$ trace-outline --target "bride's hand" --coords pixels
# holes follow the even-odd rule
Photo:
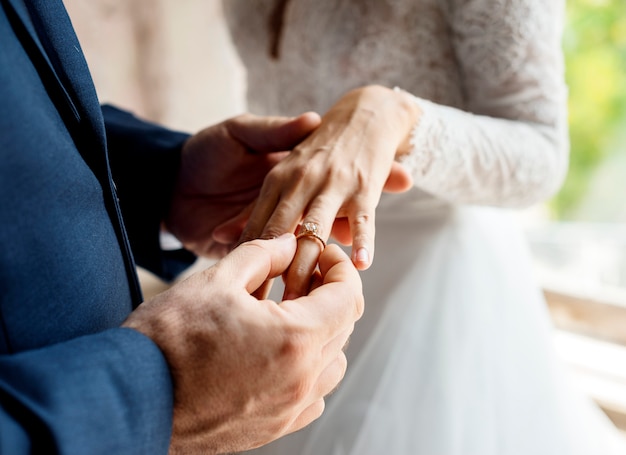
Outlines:
[[[351,259],[358,269],[363,270],[370,266],[374,253],[375,210],[383,190],[390,192],[406,191],[413,184],[410,175],[394,159],[398,153],[407,150],[410,132],[421,114],[415,103],[405,93],[378,86],[368,86],[348,92],[323,116],[321,126],[315,131],[269,172],[239,240],[244,241],[260,237],[265,238],[276,237],[286,232],[294,232],[299,225],[313,223],[321,240],[326,241],[332,233],[339,242],[352,245]],[[287,299],[307,293],[323,243],[312,234],[299,237],[297,253],[287,273],[285,295]],[[242,216],[214,230],[214,240],[224,243],[232,243],[234,235],[238,235],[245,220]]]

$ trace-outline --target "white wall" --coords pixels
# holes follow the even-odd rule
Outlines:
[[[80,39],[102,102],[111,102],[132,110],[142,116],[176,128],[194,131],[202,127],[243,111],[243,73],[223,23],[220,0],[64,0]]]

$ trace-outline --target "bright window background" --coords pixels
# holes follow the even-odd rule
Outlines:
[[[539,278],[546,292],[547,302],[556,327],[555,347],[579,386],[597,402],[618,428],[626,432],[626,282],[626,5],[623,0],[567,0],[567,21],[563,44],[566,60],[566,77],[569,88],[569,121],[571,148],[569,173],[561,191],[548,203],[527,211],[527,232]]]
[[[532,224],[528,231],[540,278],[547,287],[583,296],[626,303],[626,64],[626,3],[622,0],[567,0],[567,23],[563,43],[566,60],[566,76],[569,89],[569,118],[571,149],[569,174],[561,191],[548,203],[541,222]]]

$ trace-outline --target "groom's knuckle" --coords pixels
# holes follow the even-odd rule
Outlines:
[[[277,187],[283,181],[284,177],[284,173],[282,169],[278,167],[274,167],[273,169],[269,171],[265,178],[267,185],[265,185],[269,190]]]

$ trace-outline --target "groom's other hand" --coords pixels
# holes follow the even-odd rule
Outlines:
[[[170,366],[174,385],[174,420],[170,454],[211,454],[247,450],[265,444],[305,426],[321,415],[324,408],[324,397],[334,389],[345,373],[346,359],[342,349],[363,311],[363,300],[360,277],[349,259],[336,245],[329,245],[321,255],[314,288],[309,294],[294,300],[277,303],[270,300],[260,300],[250,295],[269,278],[276,277],[285,271],[297,250],[294,235],[286,234],[274,240],[255,240],[241,245],[214,266],[191,277],[138,307],[123,325],[136,329],[153,339],[163,352]]]
[[[215,243],[211,237],[216,226],[236,216],[249,207],[258,195],[266,175],[287,153],[311,133],[321,122],[319,115],[309,112],[294,118],[280,117],[261,117],[250,114],[244,114],[204,129],[190,138],[182,149],[180,170],[165,225],[183,244],[186,248],[201,256],[221,257],[235,246],[235,241],[231,244]],[[242,224],[248,220],[244,215]]]

